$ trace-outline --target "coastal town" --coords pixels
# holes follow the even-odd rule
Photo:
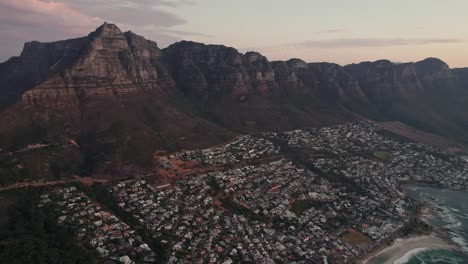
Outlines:
[[[152,178],[117,180],[105,186],[119,210],[114,212],[104,209],[106,205],[90,199],[85,193],[74,187],[49,187],[41,197],[40,207],[53,213],[58,223],[71,229],[84,246],[96,250],[107,263],[150,263],[162,259],[167,263],[354,263],[396,237],[416,222],[419,204],[407,196],[401,189],[402,185],[412,183],[428,184],[466,191],[468,180],[468,163],[459,157],[444,153],[433,147],[411,142],[403,142],[383,132],[375,123],[358,122],[339,126],[241,136],[226,144],[205,149],[166,153],[158,152],[155,156],[157,174],[166,182],[155,184]],[[152,243],[138,236],[132,223],[137,223],[138,227],[161,246],[162,252],[151,247]],[[123,212],[133,219],[125,224],[118,216]]]

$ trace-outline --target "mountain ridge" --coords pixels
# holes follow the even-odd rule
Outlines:
[[[289,130],[306,127],[329,125],[358,120],[369,119],[379,122],[399,122],[452,139],[462,145],[468,146],[468,68],[451,69],[441,59],[429,58],[422,61],[397,64],[384,60],[342,66],[332,63],[307,63],[299,59],[284,61],[270,61],[258,52],[241,53],[234,48],[218,45],[209,45],[188,41],[181,41],[161,50],[155,42],[130,32],[121,32],[117,26],[105,23],[87,36],[69,40],[48,43],[28,42],[20,55],[0,64],[0,103],[4,109],[0,118],[0,148],[9,149],[36,142],[53,142],[65,136],[78,142],[81,170],[73,173],[91,173],[103,167],[106,162],[135,163],[151,167],[154,150],[161,149],[193,148],[220,143],[240,133]],[[43,131],[22,139],[17,134],[25,129]]]

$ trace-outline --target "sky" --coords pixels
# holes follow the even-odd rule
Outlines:
[[[181,40],[189,40],[211,44],[221,44],[237,48],[240,52],[258,51],[272,61],[300,58],[308,62],[334,62],[342,65],[346,64],[387,59],[397,62],[417,61],[429,57],[437,57],[448,63],[452,68],[468,66],[468,0],[391,0],[241,0],[0,0],[0,61],[19,55],[25,41],[52,41],[83,36],[89,33],[106,21],[117,24],[124,31],[129,30],[157,42],[162,48]]]

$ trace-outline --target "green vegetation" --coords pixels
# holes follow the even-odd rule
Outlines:
[[[374,151],[373,153],[374,157],[375,157],[383,161],[389,161],[391,158],[390,153],[382,151]]]
[[[389,130],[383,129],[384,130],[380,130],[376,131],[376,132],[384,137],[394,140],[398,142],[407,143],[414,143],[414,141],[410,139],[399,134],[393,132]]]
[[[80,158],[79,151],[73,147],[51,146],[43,149],[15,152],[0,151],[0,185],[6,185],[25,180],[54,179],[58,179],[72,175],[79,174],[79,168]]]
[[[352,228],[348,229],[340,235],[340,239],[354,246],[365,245],[370,245],[373,243],[372,239],[356,230]]]
[[[0,227],[0,263],[18,264],[26,263],[51,264],[96,263],[94,254],[81,247],[76,243],[73,235],[66,229],[56,224],[55,219],[45,213],[42,209],[37,207],[38,200],[41,192],[37,189],[31,190],[26,189],[19,191],[11,192],[8,198],[9,201],[7,217]],[[12,194],[16,199],[12,201]],[[2,194],[5,199],[7,198]]]
[[[292,212],[299,216],[300,215],[307,210],[313,207],[314,207],[315,202],[314,201],[309,199],[310,200],[295,200],[292,204],[290,210]]]
[[[432,226],[429,225],[425,222],[417,218],[414,218],[409,226],[403,230],[402,231],[402,236],[419,235],[426,235],[431,233],[433,229]]]
[[[18,163],[17,159],[13,156],[6,152],[0,152],[0,186],[3,185],[9,184],[24,178],[25,176],[24,170],[19,169],[18,167]]]
[[[11,150],[16,150],[21,148],[29,144],[35,143],[43,141],[47,138],[47,128],[36,123],[32,123],[32,124],[21,126],[16,127],[10,131],[4,132],[0,135],[0,148]]]

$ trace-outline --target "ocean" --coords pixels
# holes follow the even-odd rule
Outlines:
[[[430,187],[426,186],[420,186],[412,185],[404,188],[407,193],[412,197],[417,200],[423,201],[429,204],[432,208],[433,214],[427,220],[430,224],[446,233],[454,243],[460,247],[461,251],[459,252],[443,249],[418,249],[410,252],[394,263],[397,264],[452,264],[468,264],[468,193],[464,192]]]

